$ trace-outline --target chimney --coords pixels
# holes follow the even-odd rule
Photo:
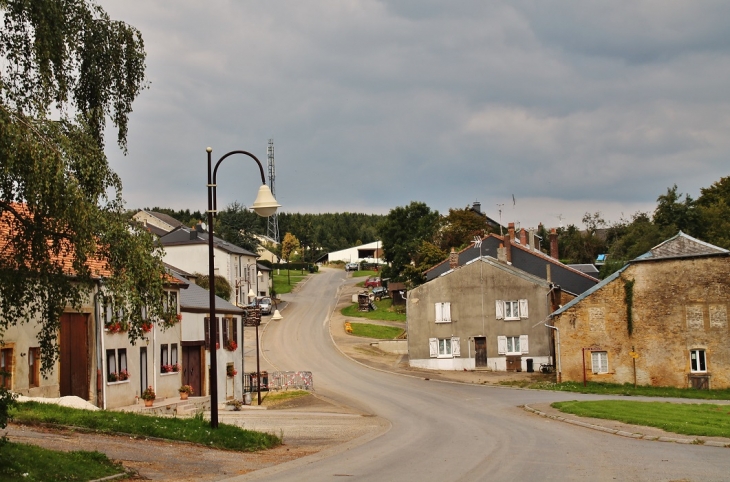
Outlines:
[[[556,228],[552,228],[549,235],[550,243],[550,256],[555,259],[559,259],[558,241],[558,237],[557,233]]]
[[[481,203],[477,201],[474,201],[473,204],[472,210],[477,213],[481,214]]]
[[[449,263],[450,269],[454,269],[458,267],[459,265],[459,257],[458,253],[456,253],[454,248],[452,246],[451,251],[451,252],[449,256]]]
[[[514,223],[508,223],[508,235],[503,238],[505,251],[506,262],[511,263],[511,246],[515,236],[514,229]]]
[[[521,229],[520,232],[520,244],[524,247],[529,247],[527,241],[527,233],[525,229]]]
[[[528,243],[530,248],[534,250],[538,250],[538,245],[536,236],[536,233],[534,229],[530,229],[528,232]]]
[[[546,280],[551,283],[552,281],[551,270],[551,266],[550,264],[546,264]]]
[[[503,243],[500,243],[500,245],[497,251],[497,260],[505,263],[509,260],[507,260],[507,249]]]
[[[197,240],[198,238],[198,234],[197,230],[191,230],[189,234],[190,236],[189,240]]]

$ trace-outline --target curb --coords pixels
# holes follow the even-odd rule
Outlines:
[[[526,405],[521,407],[527,411],[543,417],[594,430],[629,438],[646,440],[650,441],[667,442],[683,444],[708,446],[713,447],[730,448],[730,443],[726,443],[695,438],[693,439],[659,436],[652,436],[639,433],[633,433],[601,426],[577,420],[566,418],[561,416],[551,415]]]

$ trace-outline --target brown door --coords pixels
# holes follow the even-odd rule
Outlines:
[[[60,344],[60,396],[77,396],[85,400],[89,400],[89,371],[88,322],[87,315],[75,313],[64,313],[61,317]]]
[[[486,337],[474,337],[475,347],[475,365],[477,368],[482,367],[488,367],[487,360]]]
[[[183,359],[182,363],[183,367],[183,383],[192,386],[193,392],[196,396],[202,396],[201,357],[201,346],[183,346]]]
[[[140,394],[142,394],[148,387],[148,366],[147,351],[147,347],[140,347]]]

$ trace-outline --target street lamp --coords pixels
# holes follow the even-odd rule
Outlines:
[[[272,194],[270,189],[267,185],[263,168],[261,162],[251,153],[240,150],[231,151],[223,155],[213,167],[212,160],[212,148],[207,147],[208,177],[207,189],[208,195],[208,206],[207,215],[209,230],[208,234],[209,248],[209,280],[210,304],[209,331],[211,340],[210,347],[210,370],[209,374],[210,382],[211,410],[211,428],[218,428],[218,407],[217,348],[218,332],[216,318],[214,282],[215,284],[213,225],[214,218],[217,213],[216,186],[217,169],[222,161],[231,155],[240,154],[250,157],[257,163],[260,170],[262,185],[259,189],[256,199],[251,207],[259,216],[266,217],[273,215],[280,206]]]

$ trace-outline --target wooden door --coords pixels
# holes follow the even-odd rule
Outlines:
[[[61,315],[60,346],[60,396],[77,396],[85,400],[89,400],[89,357],[88,334],[88,318],[86,314],[72,313],[65,313]]]
[[[474,337],[475,347],[475,365],[477,368],[482,367],[488,367],[487,358],[486,337]]]
[[[200,346],[183,346],[183,359],[182,363],[183,367],[183,383],[192,386],[195,396],[202,396],[202,387],[201,350]]]

